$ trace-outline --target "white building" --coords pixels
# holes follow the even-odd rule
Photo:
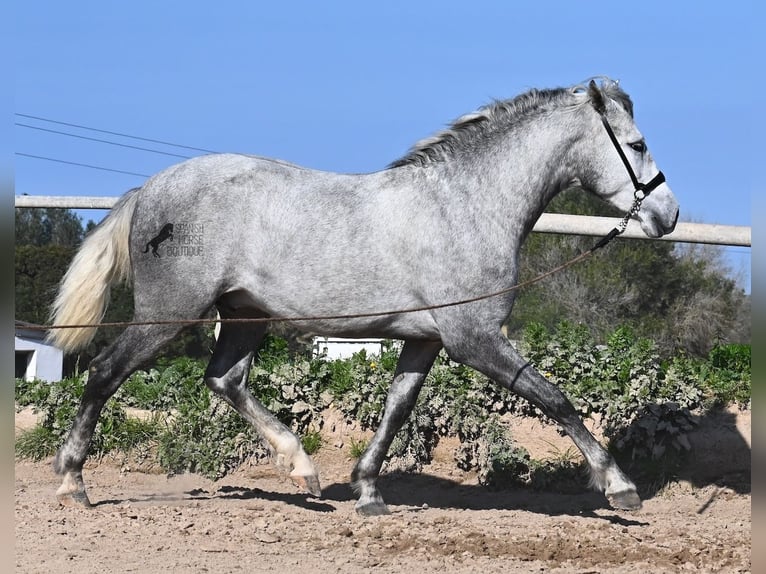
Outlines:
[[[15,325],[15,377],[27,380],[39,379],[51,382],[62,380],[63,352],[45,341],[46,331],[31,329],[34,325],[16,320]]]
[[[342,358],[347,358],[364,349],[368,355],[373,355],[380,356],[384,349],[382,339],[351,339],[335,337],[315,337],[313,341],[313,352],[315,356],[323,355],[330,360]]]

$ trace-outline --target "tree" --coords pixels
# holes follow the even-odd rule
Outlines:
[[[602,338],[620,325],[629,325],[640,335],[654,339],[666,354],[681,349],[693,354],[704,355],[719,341],[749,342],[749,331],[741,327],[742,316],[749,316],[749,299],[721,265],[721,250],[683,247],[666,241],[617,239],[583,262],[554,275],[520,293],[515,310],[507,327],[511,337],[518,336],[524,324],[534,321],[553,329],[562,319],[588,325],[596,338]],[[525,280],[550,270],[593,246],[597,239],[591,237],[532,234],[523,248],[521,258],[521,279]],[[549,211],[589,215],[622,216],[592,196],[579,190],[567,190],[549,205]]]
[[[74,247],[51,244],[43,245],[26,244],[28,245],[17,245],[15,249],[15,315],[16,319],[38,324],[44,324],[49,320],[50,306],[54,298],[59,283],[75,251]]]
[[[80,218],[71,211],[58,209],[18,208],[15,212],[15,318],[42,325],[49,319],[49,310],[59,283],[76,250],[83,237],[83,230]]]
[[[69,210],[54,208],[16,208],[15,213],[15,239],[16,245],[32,245],[39,246],[52,244],[69,247],[76,247],[82,241],[84,234],[81,219],[74,213]]]

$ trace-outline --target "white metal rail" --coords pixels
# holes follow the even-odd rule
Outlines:
[[[690,243],[700,243],[733,246],[751,247],[751,227],[713,224],[679,222],[672,234],[664,236],[662,240]],[[620,222],[619,218],[544,213],[532,229],[536,232],[594,236],[604,236]],[[42,208],[46,207],[78,209],[109,209],[117,202],[118,197],[58,196],[40,196],[19,195],[15,197],[15,207]],[[637,222],[631,221],[622,237],[638,239],[647,239]]]

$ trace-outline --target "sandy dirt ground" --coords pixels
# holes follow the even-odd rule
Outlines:
[[[348,478],[352,465],[343,435],[348,429],[338,428],[315,457],[323,483],[323,498],[308,498],[269,464],[247,466],[215,483],[196,475],[168,476],[114,458],[86,464],[85,474],[93,509],[61,508],[53,495],[60,482],[51,469],[51,461],[15,463],[15,532],[16,572],[54,574],[75,572],[79,574],[237,572],[386,572],[406,574],[487,572],[524,573],[751,572],[750,422],[748,413],[723,413],[723,419],[702,424],[693,442],[700,454],[694,476],[653,489],[640,512],[623,512],[610,509],[602,496],[579,487],[568,493],[534,491],[523,488],[494,491],[478,485],[475,474],[458,470],[451,458],[452,445],[446,440],[437,450],[435,460],[420,473],[383,475],[379,484],[393,514],[367,519],[356,515]],[[530,421],[521,421],[514,430],[519,444],[559,455],[571,446],[567,439]],[[30,424],[30,413],[17,414],[17,432]]]

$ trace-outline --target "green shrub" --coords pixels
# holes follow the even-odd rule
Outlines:
[[[480,420],[478,416],[476,426],[471,426],[470,434],[461,433],[461,443],[456,454],[457,467],[467,470],[475,469],[478,473],[479,484],[498,487],[529,483],[532,462],[526,448],[515,446],[508,428],[500,421],[497,414],[493,414]]]
[[[200,393],[206,390],[203,380],[206,363],[198,359],[182,357],[169,361],[162,361],[157,366],[146,371],[137,371],[133,373],[117,392],[115,398],[128,406],[159,412],[169,412],[187,400],[195,401]]]
[[[332,400],[332,393],[326,390],[329,385],[332,369],[325,361],[309,360],[301,356],[295,356],[286,362],[257,362],[251,369],[248,386],[255,398],[260,402],[281,422],[299,436],[321,428],[323,410],[328,407]]]
[[[41,425],[37,425],[32,428],[22,432],[16,437],[15,444],[15,456],[22,459],[30,459],[36,461],[40,461],[54,454],[60,445],[60,440],[49,427]]]
[[[27,380],[20,378],[15,378],[15,403],[18,408],[35,405],[41,405],[46,402],[50,392],[51,384],[46,381],[38,379]]]
[[[712,350],[707,360],[680,356],[661,361],[656,345],[625,327],[617,329],[601,346],[585,326],[562,322],[553,333],[534,323],[526,330],[521,351],[547,378],[560,387],[583,416],[599,416],[613,450],[634,459],[648,459],[684,452],[688,447],[686,436],[695,422],[690,412],[728,403],[750,404],[750,347],[724,344]],[[260,460],[269,452],[246,421],[204,385],[205,361],[179,358],[133,374],[106,406],[99,420],[90,449],[91,456],[156,444],[159,464],[169,472],[193,471],[217,479],[249,459]],[[583,474],[583,465],[570,457],[557,461],[535,462],[524,449],[516,446],[501,416],[508,413],[529,415],[550,422],[533,406],[473,370],[452,361],[441,352],[427,377],[412,413],[394,440],[387,456],[388,468],[418,469],[429,460],[441,436],[459,437],[461,444],[455,456],[459,468],[476,470],[482,483],[498,486],[513,483],[545,488]],[[291,354],[286,341],[269,336],[265,348],[253,366],[247,384],[255,397],[300,437],[308,453],[321,447],[322,412],[331,405],[367,430],[378,428],[398,358],[399,345],[388,343],[379,356],[360,352],[348,359],[331,361]],[[86,374],[56,383],[16,381],[16,406],[34,405],[44,415],[40,426],[17,439],[17,456],[42,458],[54,453],[65,437],[77,409]],[[157,412],[157,417],[143,423],[126,416],[121,404]],[[356,459],[366,447],[366,442],[351,440],[351,455]]]
[[[202,363],[172,361],[165,370],[159,373],[159,378],[166,386],[172,384],[174,389],[166,392],[167,397],[176,396],[173,418],[159,440],[158,455],[160,464],[170,472],[196,472],[213,479],[222,477],[248,460],[260,460],[268,457],[269,451],[248,422],[236,412],[221,398],[211,393],[203,383],[204,369]],[[271,336],[260,358],[251,368],[248,385],[254,396],[284,424],[308,441],[309,448],[320,448],[314,429],[320,426],[320,414],[330,397],[321,393],[329,368],[323,363],[309,361],[300,357],[290,358],[286,343]]]
[[[352,437],[349,443],[349,456],[354,459],[357,459],[362,456],[368,445],[368,442],[365,440],[358,440]]]
[[[673,362],[665,369],[661,363],[656,345],[647,339],[636,337],[630,328],[624,327],[617,329],[608,339],[605,345],[597,345],[585,326],[563,322],[552,336],[539,325],[531,325],[524,342],[530,360],[553,382],[559,385],[583,416],[599,415],[606,435],[617,449],[631,452],[634,457],[659,456],[671,445],[680,451],[688,445],[687,435],[693,422],[690,412],[703,405],[703,393],[698,381],[684,363]]]
[[[38,460],[53,455],[62,444],[74,420],[85,385],[87,373],[79,376],[67,378],[55,383],[43,382],[31,393],[39,398],[34,410],[43,414],[40,422],[36,427],[20,434],[16,441],[16,452],[17,456]],[[122,406],[111,398],[106,404],[96,425],[88,454],[97,458],[116,450],[128,451],[140,444],[156,439],[158,428],[154,421],[143,422],[128,418]],[[29,397],[30,386],[26,390],[23,396]]]
[[[745,345],[726,344],[718,346],[712,349],[706,362],[701,362],[699,366],[699,372],[701,379],[711,403],[716,406],[734,403],[744,407],[751,402],[751,346]]]
[[[750,345],[736,344],[725,344],[714,347],[711,351],[708,358],[712,366],[719,369],[724,369],[737,374],[749,377],[751,372],[751,349]]]
[[[204,385],[199,384],[200,392],[195,394],[189,393],[179,405],[159,438],[158,447],[158,460],[163,469],[172,473],[195,472],[214,480],[222,477],[249,459],[260,459],[268,457],[268,451],[249,424],[219,397],[208,392]]]
[[[321,448],[323,441],[320,431],[310,431],[302,436],[301,441],[303,447],[305,451],[308,455],[313,455]]]

